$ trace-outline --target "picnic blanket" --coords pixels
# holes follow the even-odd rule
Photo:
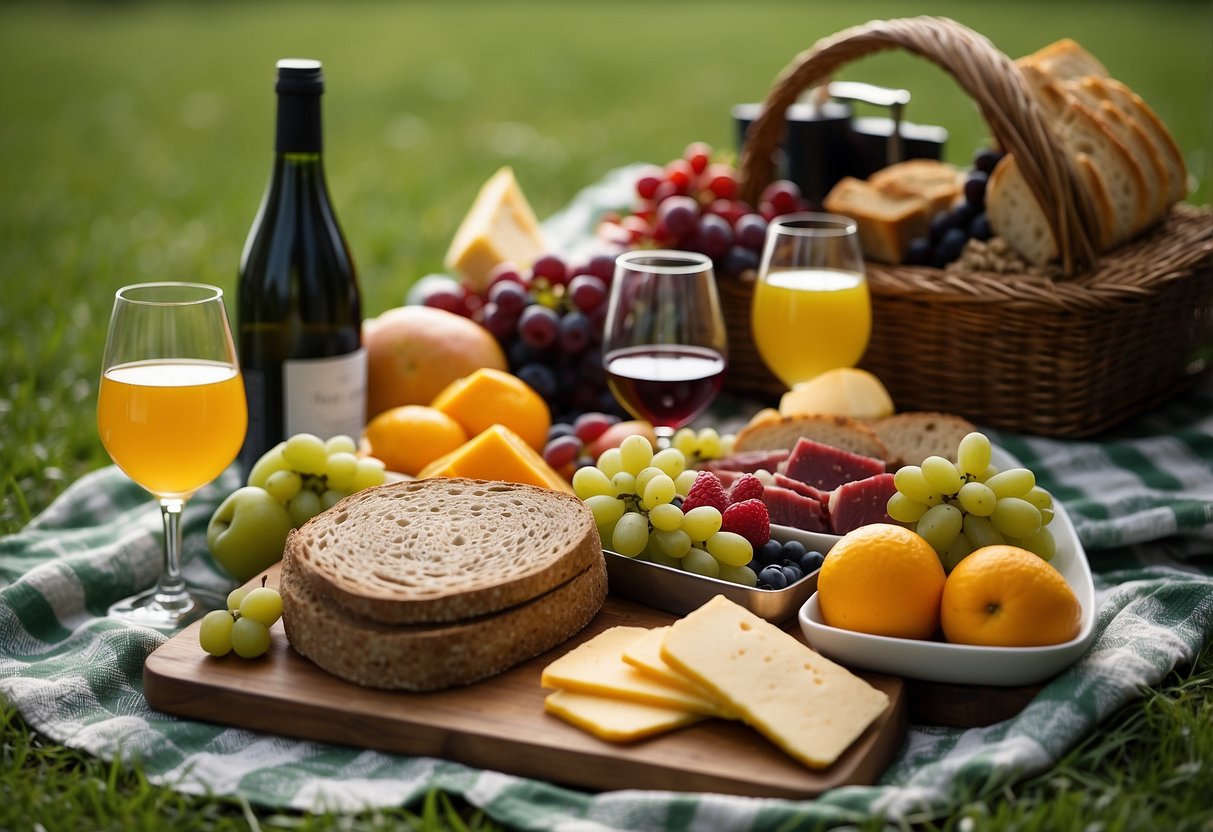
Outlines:
[[[105,619],[108,604],[153,584],[161,565],[159,511],[147,494],[111,466],[76,481],[22,532],[0,539],[0,692],[32,727],[52,740],[106,758],[137,758],[152,781],[186,792],[237,796],[268,807],[308,810],[347,810],[414,803],[434,786],[459,795],[508,827],[531,830],[776,829],[803,823],[843,824],[874,816],[895,820],[946,814],[968,801],[1050,767],[1103,719],[1181,664],[1190,663],[1213,636],[1213,379],[1207,374],[1198,386],[1152,413],[1094,441],[1053,441],[990,431],[992,439],[1035,471],[1039,481],[1067,508],[1091,564],[1097,588],[1097,637],[1085,657],[1053,679],[1019,716],[986,728],[962,729],[915,726],[878,784],[838,788],[810,802],[634,790],[594,794],[436,759],[408,757],[311,742],[180,719],[150,709],[142,694],[143,659],[166,639],[162,634]],[[185,575],[192,586],[225,591],[234,584],[215,567],[205,548],[205,525],[220,499],[240,484],[233,468],[189,502],[184,515]],[[585,229],[587,219],[564,216],[552,220]]]

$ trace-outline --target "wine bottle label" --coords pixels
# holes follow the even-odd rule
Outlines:
[[[356,439],[364,429],[367,379],[367,354],[363,347],[353,352],[335,357],[287,360],[283,366],[283,389],[285,436],[307,431],[325,439],[337,435],[346,435]]]

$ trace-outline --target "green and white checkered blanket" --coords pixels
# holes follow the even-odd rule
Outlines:
[[[434,787],[456,793],[508,826],[536,830],[775,829],[806,822],[841,823],[875,815],[895,819],[947,813],[973,797],[1048,768],[1104,718],[1180,664],[1189,663],[1213,636],[1213,379],[1206,377],[1199,388],[1172,401],[1165,408],[1097,441],[1061,442],[992,433],[992,438],[1033,470],[1068,510],[1094,570],[1099,608],[1096,639],[1085,657],[1052,681],[1019,716],[986,728],[964,730],[911,726],[907,739],[878,785],[839,788],[811,802],[638,791],[592,794],[440,760],[399,756],[303,741],[179,719],[149,709],[142,694],[142,662],[165,636],[105,619],[108,604],[152,584],[160,567],[160,518],[153,501],[112,466],[77,481],[22,532],[0,540],[0,695],[15,705],[30,725],[52,740],[103,757],[138,757],[151,778],[185,792],[240,796],[260,805],[315,810],[410,804]],[[225,591],[231,584],[214,566],[205,547],[204,528],[219,499],[238,485],[234,470],[190,501],[184,519],[186,576],[191,585]],[[590,226],[586,205],[599,198],[590,193],[549,225],[556,234]]]
[[[142,663],[165,636],[104,619],[106,605],[152,583],[160,564],[159,512],[147,495],[112,467],[80,479],[22,532],[0,540],[0,691],[35,729],[56,741],[104,757],[137,755],[153,779],[184,791],[238,795],[267,806],[312,809],[395,805],[414,801],[434,786],[456,793],[511,827],[531,830],[773,829],[795,818],[843,822],[874,814],[892,818],[947,812],[979,785],[985,792],[1048,767],[1109,714],[1179,664],[1191,662],[1213,633],[1213,379],[1199,388],[1098,442],[1060,442],[996,434],[995,440],[1033,469],[1069,511],[1095,572],[1099,607],[1097,639],[1086,656],[1051,682],[1019,716],[991,727],[967,730],[915,727],[877,786],[840,788],[810,802],[637,791],[591,794],[448,762],[331,746],[178,719],[149,709],[142,695]],[[205,552],[204,527],[220,497],[238,485],[233,471],[190,501],[185,519],[187,577],[193,585],[225,590],[229,585]]]

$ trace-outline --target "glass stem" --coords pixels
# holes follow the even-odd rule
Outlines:
[[[160,504],[165,536],[164,555],[164,565],[158,585],[156,600],[162,606],[169,609],[184,608],[190,605],[191,601],[181,571],[181,559],[182,539],[181,516],[185,501],[181,499],[160,499]]]
[[[657,448],[661,450],[672,447],[672,438],[675,432],[674,428],[666,426],[654,426],[654,434],[657,440]]]

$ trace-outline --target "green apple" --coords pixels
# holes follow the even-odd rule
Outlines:
[[[209,548],[216,561],[233,576],[241,581],[247,580],[281,559],[286,538],[293,526],[291,517],[285,506],[260,487],[245,486],[231,493],[217,508],[207,527],[207,540]]]

